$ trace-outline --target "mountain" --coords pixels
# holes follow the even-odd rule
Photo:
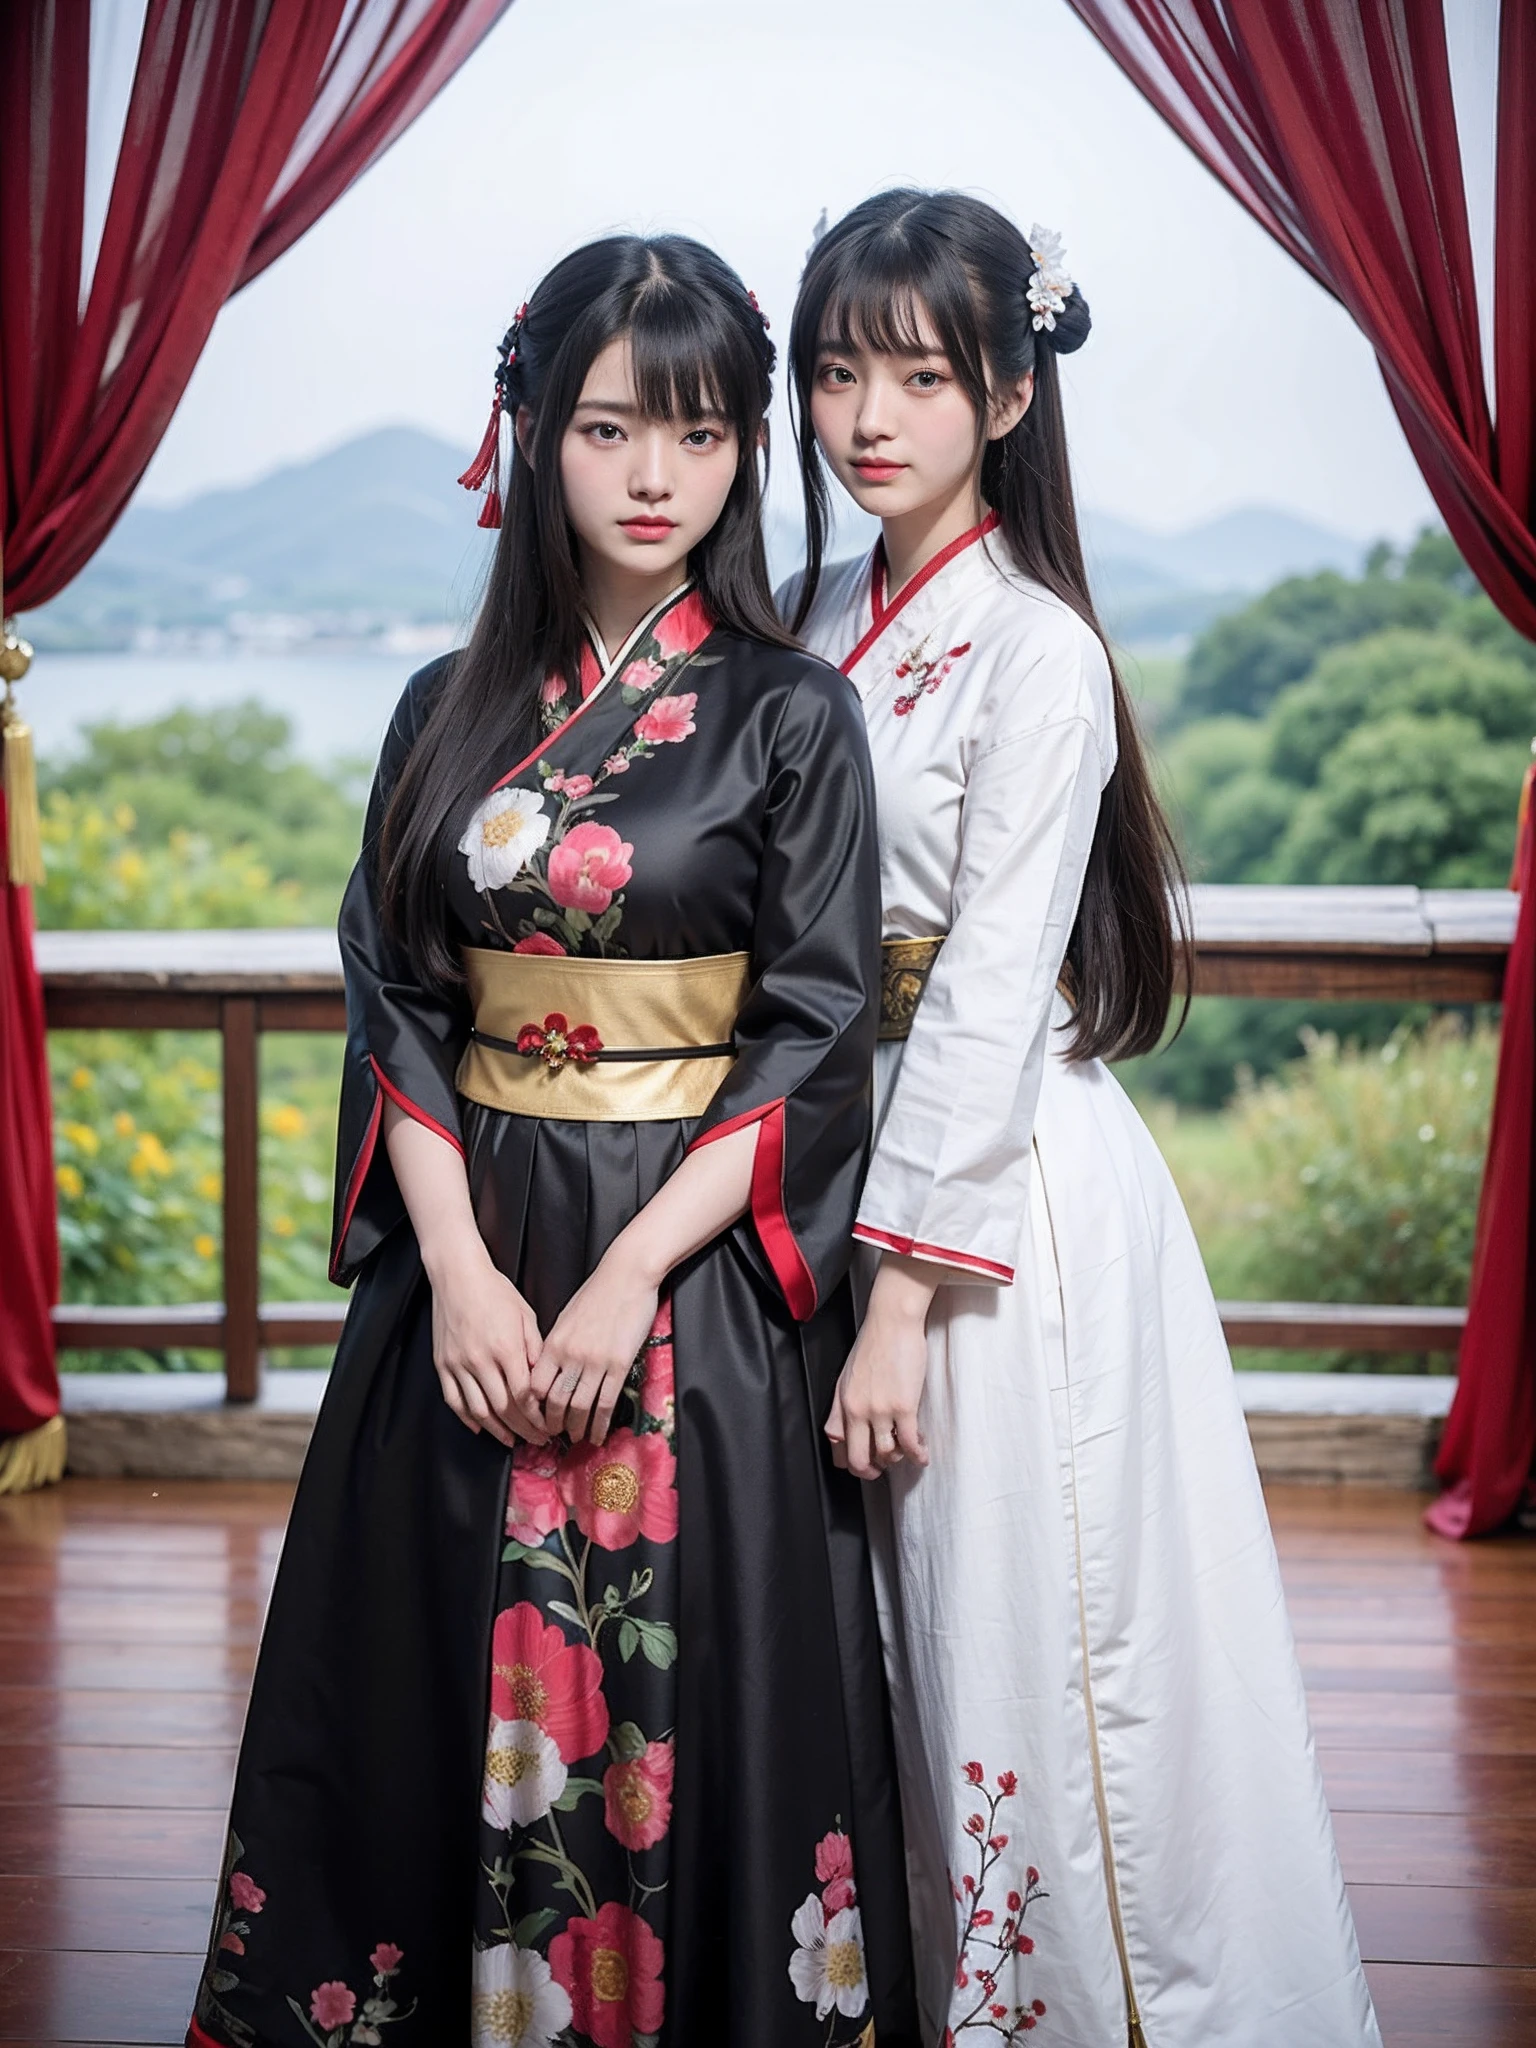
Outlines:
[[[178,507],[131,506],[100,551],[66,593],[30,618],[40,645],[128,644],[148,632],[226,633],[261,622],[270,635],[276,613],[345,633],[416,620],[436,622],[465,614],[489,555],[490,538],[476,526],[477,500],[455,483],[468,453],[416,428],[395,427],[372,432],[308,462],[287,466],[247,486],[206,493]]]
[[[1197,633],[1215,617],[1286,577],[1332,568],[1346,575],[1359,574],[1366,547],[1347,536],[1273,507],[1245,507],[1172,534],[1156,534],[1107,513],[1085,512],[1083,521],[1085,545],[1097,600],[1110,631],[1125,645],[1174,645]]]
[[[1194,589],[1259,591],[1287,576],[1331,568],[1348,575],[1358,574],[1365,551],[1364,543],[1275,508],[1246,507],[1173,534],[1157,535],[1105,513],[1088,513],[1085,518],[1089,550],[1107,570],[1111,563],[1166,579],[1168,583]]]
[[[415,428],[393,427],[370,432],[312,460],[287,466],[247,486],[206,493],[177,507],[132,506],[70,590],[28,619],[31,635],[43,648],[258,644],[370,639],[417,622],[430,628],[467,617],[489,556],[490,538],[476,527],[476,500],[454,481],[470,452]],[[1084,515],[1085,539],[1096,593],[1110,629],[1125,642],[1175,640],[1286,575],[1330,567],[1355,574],[1363,552],[1360,542],[1277,509],[1249,506],[1173,534],[1157,534],[1106,513]],[[802,546],[798,508],[776,500],[767,517],[769,555],[776,581],[797,564]],[[834,559],[867,548],[875,525],[835,491],[837,517],[828,556]]]

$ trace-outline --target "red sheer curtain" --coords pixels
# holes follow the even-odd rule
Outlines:
[[[1521,632],[1536,637],[1536,3],[1505,0],[1499,15],[1491,407],[1485,382],[1476,283],[1442,0],[1074,0],[1070,3],[1191,148],[1309,272],[1343,302],[1374,345],[1394,407],[1447,526],[1490,597]],[[1450,1487],[1428,1517],[1440,1534],[1469,1536],[1499,1526],[1517,1506],[1536,1457],[1536,1298],[1532,1292],[1536,1083],[1536,889],[1525,888],[1508,978],[1498,1080],[1459,1385],[1437,1468]]]
[[[511,0],[149,0],[99,250],[82,306],[92,9],[81,0],[10,0],[0,8],[0,78],[5,79],[5,117],[0,122],[0,526],[5,609],[33,609],[57,594],[87,562],[122,512],[164,433],[225,298],[285,250],[406,127],[504,12]],[[0,1109],[6,1118],[0,1179],[0,1439],[28,1433],[58,1411],[49,1310],[58,1275],[47,1088],[27,894],[5,880],[0,930]]]

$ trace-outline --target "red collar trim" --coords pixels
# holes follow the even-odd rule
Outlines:
[[[602,679],[602,666],[590,639],[583,643],[579,667],[580,675],[580,694],[583,701],[592,693]]]
[[[840,666],[843,673],[849,675],[887,627],[937,574],[961,553],[994,531],[1000,523],[999,514],[990,510],[981,523],[947,544],[914,575],[889,604],[885,602],[886,565],[883,536],[876,542],[872,557],[871,594],[872,624]]]

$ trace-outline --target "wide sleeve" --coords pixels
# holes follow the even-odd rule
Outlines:
[[[753,945],[753,982],[735,1026],[736,1058],[693,1137],[691,1149],[753,1123],[757,1126],[749,1225],[792,1314],[805,1321],[841,1278],[850,1259],[852,1228],[870,1135],[872,1061],[878,1026],[880,899],[873,784],[865,729],[852,688],[830,668],[810,665],[790,693],[772,745]]]
[[[469,1036],[471,1020],[466,999],[424,986],[382,924],[378,898],[379,840],[390,797],[426,714],[441,664],[413,678],[397,707],[385,738],[366,813],[362,849],[343,898],[338,927],[346,993],[347,1033],[339,1117],[331,1279],[346,1286],[380,1243],[406,1218],[404,1205],[380,1137],[384,1099],[390,1097],[406,1112],[463,1152],[455,1074]]]
[[[880,1126],[854,1234],[872,1245],[955,1267],[958,1276],[1011,1284],[1024,1218],[1033,1127],[1058,979],[1080,899],[1105,773],[1094,725],[1086,715],[1071,715],[988,742],[973,763],[966,784],[951,926],[922,996]]]

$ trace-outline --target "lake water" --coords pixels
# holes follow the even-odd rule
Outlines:
[[[34,732],[40,758],[56,761],[76,749],[82,727],[101,721],[141,722],[183,706],[205,709],[251,699],[291,720],[297,752],[317,764],[345,755],[374,757],[404,682],[425,657],[410,655],[304,653],[269,657],[138,654],[39,654],[18,692],[19,703]]]

